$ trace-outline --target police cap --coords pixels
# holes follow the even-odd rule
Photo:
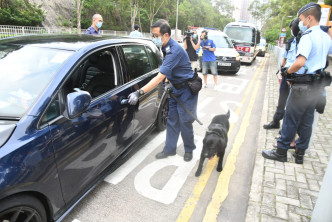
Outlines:
[[[297,16],[299,16],[306,11],[312,8],[317,7],[321,8],[322,7],[318,4],[313,2],[311,2],[307,4],[301,8],[298,12]]]

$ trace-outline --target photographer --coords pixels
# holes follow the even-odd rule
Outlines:
[[[193,70],[197,69],[197,64],[198,56],[196,52],[199,48],[201,44],[200,40],[198,43],[197,38],[197,33],[195,29],[193,32],[185,32],[184,44],[184,48],[186,51],[189,57],[191,64],[191,66]]]

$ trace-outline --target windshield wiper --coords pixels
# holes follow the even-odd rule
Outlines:
[[[4,116],[0,116],[0,120],[9,120],[16,121],[20,120],[20,117],[16,117]]]

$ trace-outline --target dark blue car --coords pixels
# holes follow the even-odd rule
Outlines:
[[[161,85],[141,96],[138,106],[131,106],[126,103],[126,99],[130,93],[140,88],[158,74],[162,56],[151,40],[122,38],[109,38],[84,35],[65,35],[57,36],[47,35],[45,36],[29,36],[0,40],[0,221],[60,221],[79,201],[120,163],[120,159],[130,151],[137,149],[137,144],[156,127],[160,130],[165,129],[168,109],[168,99]]]

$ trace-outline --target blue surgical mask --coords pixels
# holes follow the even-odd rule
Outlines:
[[[161,47],[163,44],[163,40],[162,42],[161,37],[157,37],[156,39],[155,36],[152,40],[154,44],[158,47]]]
[[[193,34],[192,38],[196,39],[197,38],[197,34]]]
[[[96,25],[96,26],[99,30],[102,26],[102,22],[98,22]]]
[[[299,28],[302,32],[303,34],[308,28],[308,27],[303,25],[303,21],[300,21],[299,24]]]

